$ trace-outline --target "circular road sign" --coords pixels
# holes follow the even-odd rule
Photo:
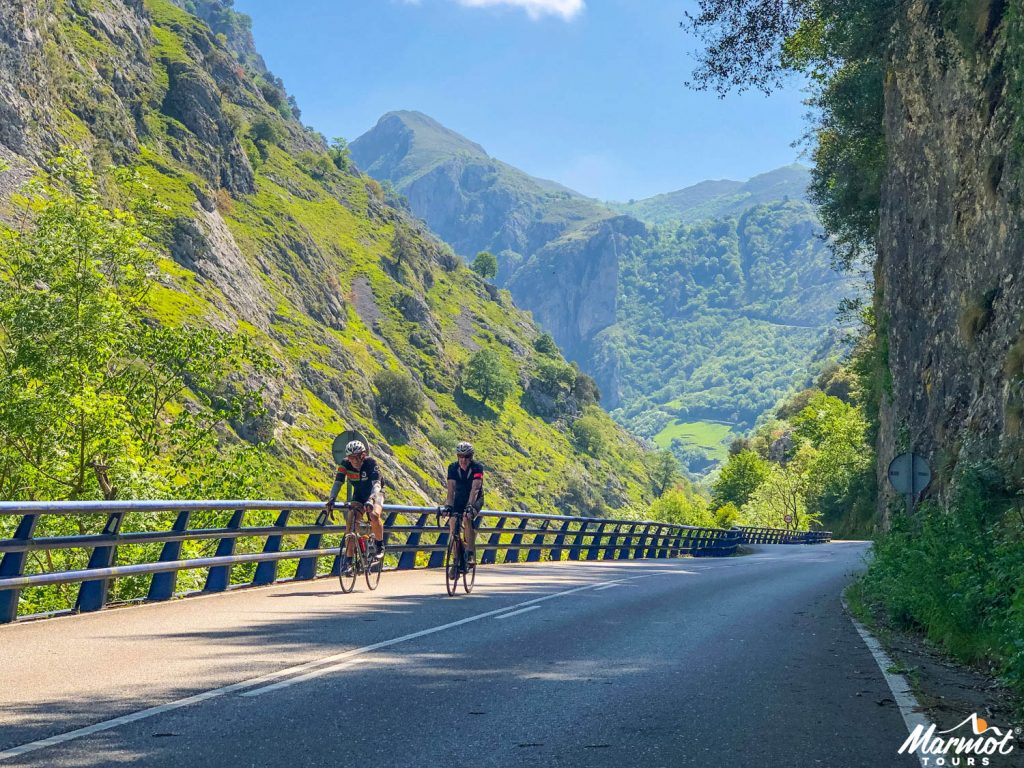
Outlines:
[[[334,440],[332,446],[332,454],[337,466],[341,466],[347,457],[346,450],[345,450],[347,443],[353,440],[358,440],[368,447],[370,446],[363,434],[355,430],[348,430],[338,435]]]
[[[932,478],[930,467],[925,459],[920,455],[908,452],[895,457],[889,465],[887,475],[890,482],[895,490],[899,493],[905,495],[917,496],[927,488]]]

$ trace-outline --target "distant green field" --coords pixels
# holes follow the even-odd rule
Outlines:
[[[654,437],[654,442],[661,448],[669,448],[674,439],[679,438],[685,443],[698,447],[704,450],[710,458],[720,461],[725,461],[728,457],[728,450],[729,444],[735,435],[729,425],[704,421],[688,422],[674,421]]]

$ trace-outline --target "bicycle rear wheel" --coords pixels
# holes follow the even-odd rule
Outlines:
[[[463,574],[463,586],[466,593],[469,594],[472,590],[475,582],[476,564],[474,559],[473,565],[467,563],[466,568]]]
[[[460,550],[458,538],[457,536],[450,541],[446,551],[444,567],[445,569],[446,589],[449,596],[454,596],[458,586],[459,574]]]
[[[344,564],[346,557],[348,538],[347,536],[342,542],[340,549],[340,559],[339,580],[341,589],[343,593],[351,593],[354,589],[357,576],[356,571],[357,554],[354,550],[353,556],[350,560],[350,574],[346,576],[344,572]]]
[[[383,558],[377,559],[377,551],[376,544],[372,541],[368,543],[366,556],[367,560],[365,572],[365,577],[368,589],[372,591],[378,586],[381,576],[383,565]]]

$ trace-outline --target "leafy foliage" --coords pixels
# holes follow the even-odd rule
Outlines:
[[[964,662],[992,664],[1018,690],[1024,689],[1024,599],[1020,587],[1024,580],[1024,520],[1018,498],[1006,487],[999,468],[988,462],[959,466],[953,485],[956,491],[945,508],[934,502],[923,503],[913,517],[895,515],[891,530],[875,539],[874,556],[863,583],[865,597],[900,627],[922,631]]]
[[[487,251],[482,251],[477,254],[472,264],[472,270],[486,280],[494,279],[498,272],[498,266],[496,257],[491,253]]]
[[[471,357],[467,365],[463,379],[463,386],[478,393],[485,404],[489,401],[501,405],[514,391],[516,384],[515,376],[506,366],[500,354],[493,350],[485,349],[477,352]]]
[[[378,403],[383,412],[391,419],[401,421],[414,421],[424,407],[425,399],[419,387],[411,377],[401,372],[389,369],[378,372],[372,380],[377,393]]]
[[[679,462],[671,450],[661,450],[654,455],[650,472],[654,487],[653,489],[657,497],[661,497],[682,478]]]
[[[21,202],[26,217],[22,229],[0,229],[0,388],[0,497],[8,499],[75,499],[191,495],[214,484],[241,497],[259,490],[258,476],[241,475],[225,489],[224,480],[246,448],[221,446],[221,432],[228,423],[255,420],[263,410],[260,384],[231,385],[230,377],[240,372],[267,373],[272,366],[246,337],[200,328],[155,326],[145,319],[144,304],[151,284],[152,253],[132,213],[101,205],[95,179],[83,155],[70,151],[54,160],[52,173],[35,181]]]
[[[749,500],[752,494],[767,477],[770,471],[768,463],[753,451],[745,450],[730,457],[712,485],[712,503],[716,508],[731,504],[741,509]]]

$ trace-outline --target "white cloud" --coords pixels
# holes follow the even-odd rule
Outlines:
[[[571,20],[583,11],[585,7],[585,0],[456,0],[460,5],[471,7],[510,6],[522,8],[533,20],[545,15],[559,16],[566,20]]]

